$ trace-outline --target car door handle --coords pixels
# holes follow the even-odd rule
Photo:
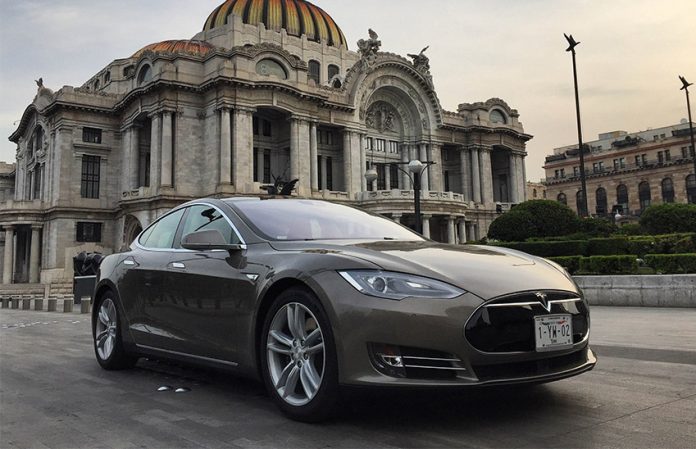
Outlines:
[[[184,263],[178,262],[172,262],[171,265],[172,268],[179,269],[185,269],[186,267]]]
[[[123,264],[127,266],[135,266],[136,264],[136,262],[128,259],[123,261]]]

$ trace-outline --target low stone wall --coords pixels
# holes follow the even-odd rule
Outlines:
[[[574,276],[575,281],[582,290],[591,305],[610,306],[636,306],[659,307],[696,307],[696,274],[687,275],[627,275],[605,276]]]

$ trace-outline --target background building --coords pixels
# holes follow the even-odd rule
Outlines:
[[[637,216],[648,206],[665,202],[696,203],[696,178],[693,165],[694,151],[690,146],[689,126],[687,120],[682,120],[681,124],[632,133],[617,131],[600,134],[598,140],[587,142],[584,155],[587,185],[589,214],[599,216],[613,216],[619,207],[622,215]],[[545,166],[546,176],[545,182],[548,198],[560,201],[577,211],[581,192],[580,183],[578,145],[555,148],[554,154],[547,157]]]
[[[350,51],[344,35],[329,14],[305,0],[258,1],[228,0],[209,14],[201,32],[189,40],[167,41],[148,45],[126,58],[116,59],[78,88],[66,86],[54,93],[39,80],[37,95],[24,113],[10,140],[17,143],[17,167],[14,197],[0,204],[0,221],[5,233],[3,282],[66,283],[72,277],[71,258],[84,249],[109,253],[128,245],[142,229],[171,207],[193,198],[214,195],[259,195],[261,185],[277,180],[299,179],[297,194],[361,206],[413,227],[413,193],[410,181],[393,163],[415,159],[436,161],[423,178],[423,233],[439,241],[456,243],[483,236],[495,215],[495,203],[518,203],[525,199],[524,145],[532,136],[525,134],[517,112],[500,99],[460,104],[456,112],[444,111],[436,95],[425,51],[404,57],[380,51],[381,43],[374,31],[358,42],[358,52]],[[368,186],[364,173],[374,164],[379,178]]]
[[[526,186],[526,199],[528,200],[547,199],[546,185],[542,182],[537,182],[527,181]]]

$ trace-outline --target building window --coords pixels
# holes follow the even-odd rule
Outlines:
[[[617,203],[621,208],[621,214],[628,214],[629,210],[628,208],[629,200],[628,190],[626,185],[620,184],[617,188]]]
[[[491,111],[489,116],[492,123],[499,123],[504,124],[506,123],[506,119],[504,114],[499,110],[495,109]]]
[[[696,204],[696,175],[691,174],[686,177],[686,187],[687,199],[688,203],[692,204]]]
[[[664,151],[665,159],[667,162],[671,161],[671,154],[669,149],[668,149]]]
[[[641,212],[648,208],[650,206],[651,198],[651,192],[650,187],[648,182],[644,181],[639,184],[639,199]]]
[[[535,189],[533,189],[533,198],[537,198],[537,190]]]
[[[340,69],[337,65],[331,64],[329,65],[328,66],[328,79],[331,80],[332,78],[340,73]]]
[[[386,186],[385,165],[380,164],[376,166],[378,176],[377,181],[377,190],[386,190]]]
[[[271,182],[271,157],[270,150],[265,150],[264,153],[263,160],[264,158],[263,173],[263,182],[267,184]]]
[[[326,168],[326,186],[327,190],[332,191],[333,191],[333,170],[332,159],[331,157],[327,157]]]
[[[102,130],[96,128],[84,127],[82,134],[82,141],[89,143],[102,144]]]
[[[450,182],[449,171],[445,170],[444,173],[444,186],[445,192],[449,192],[450,190]]]
[[[101,234],[102,228],[102,223],[86,222],[77,222],[76,233],[76,242],[101,242],[102,238]]]
[[[579,175],[579,167],[573,167],[573,175],[574,177],[578,177]]]
[[[37,165],[34,171],[34,183],[33,198],[31,198],[35,200],[40,199],[41,193],[41,188],[42,182],[41,184],[44,169],[44,165]]]
[[[367,137],[366,140],[366,149],[369,150],[374,150],[374,139],[371,137]]]
[[[263,123],[262,130],[262,135],[266,137],[271,137],[272,135],[272,129],[271,122],[267,120],[262,120],[262,125]]]
[[[663,164],[664,162],[664,156],[662,151],[658,151],[657,155],[658,157],[658,162],[659,164]]]
[[[308,77],[309,80],[313,80],[318,86],[320,83],[321,64],[315,60],[310,60],[308,66],[309,70]]]
[[[391,165],[389,166],[390,174],[390,188],[393,189],[398,189],[399,185],[399,176],[398,167],[395,165]]]
[[[607,212],[607,194],[604,188],[601,187],[596,190],[596,213],[599,215],[605,215]]]
[[[268,76],[273,75],[280,79],[284,80],[288,78],[287,73],[285,69],[281,64],[276,61],[272,59],[263,59],[257,63],[256,68],[256,72],[260,75],[264,76]]]
[[[673,183],[671,178],[664,178],[661,183],[662,193],[662,198],[664,203],[673,203],[675,196],[674,190]]]
[[[560,176],[561,178],[565,178],[565,169],[561,168],[563,169],[560,169]]]
[[[152,71],[150,65],[146,65],[141,68],[141,69],[138,75],[138,85],[141,85],[148,82],[152,79]]]
[[[576,192],[576,203],[578,214],[581,216],[586,216],[587,212],[584,208],[584,203],[583,199],[584,197],[583,192],[584,191],[580,190]]]
[[[563,193],[559,193],[557,197],[557,201],[562,204],[567,205],[567,198],[565,194]]]
[[[111,78],[111,74],[110,71],[107,71],[104,76],[104,78],[105,84],[110,82]]]
[[[390,141],[389,144],[389,152],[392,154],[396,154],[398,153],[399,143],[396,141]]]
[[[386,140],[384,139],[376,139],[376,151],[383,152],[385,152],[386,148]]]
[[[95,199],[99,198],[100,170],[100,156],[90,156],[84,155],[82,158],[81,192],[82,198],[91,198]]]
[[[259,121],[258,117],[254,116],[252,120],[253,135],[258,136],[259,134]]]

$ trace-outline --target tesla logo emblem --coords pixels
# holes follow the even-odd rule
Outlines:
[[[538,299],[542,306],[550,313],[551,309],[552,304],[547,300],[547,296],[546,294],[541,292],[538,292],[534,294]]]

